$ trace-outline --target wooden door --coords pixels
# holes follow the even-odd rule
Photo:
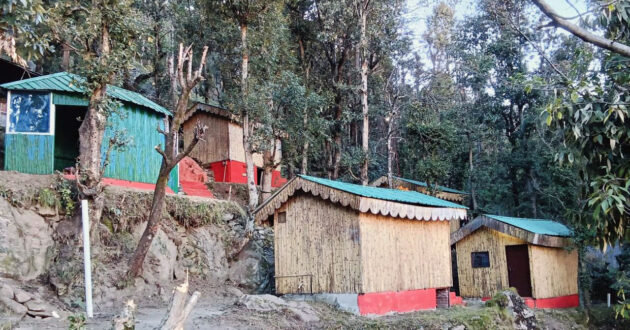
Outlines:
[[[512,246],[505,246],[508,271],[509,286],[516,288],[519,295],[523,297],[531,297],[532,295],[530,270],[528,250],[528,245],[510,245]]]

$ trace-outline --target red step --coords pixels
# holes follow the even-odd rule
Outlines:
[[[186,195],[193,196],[205,197],[214,198],[214,196],[204,183],[192,181],[181,181],[180,179],[180,183],[182,190]]]

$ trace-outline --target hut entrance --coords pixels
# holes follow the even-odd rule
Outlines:
[[[75,166],[79,152],[79,135],[78,130],[86,111],[86,107],[66,106],[56,106],[55,123],[54,152],[54,170],[62,171],[66,168]]]
[[[531,282],[528,249],[528,245],[510,245],[512,246],[505,246],[508,271],[509,286],[515,288],[520,296],[525,297],[532,297]]]

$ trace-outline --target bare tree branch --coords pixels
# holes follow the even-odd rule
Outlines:
[[[531,0],[535,5],[559,27],[571,33],[584,41],[592,44],[596,46],[610,51],[626,57],[630,57],[630,46],[623,44],[617,42],[597,35],[567,20],[561,16],[544,0]]]

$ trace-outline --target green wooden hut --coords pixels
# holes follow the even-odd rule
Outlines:
[[[0,86],[8,91],[7,106],[5,148],[5,170],[34,174],[49,174],[74,166],[79,153],[79,137],[78,130],[87,109],[88,102],[83,89],[84,78],[67,72],[53,74],[7,83]],[[159,125],[163,127],[165,118],[172,115],[168,110],[137,93],[114,86],[108,86],[107,91],[108,95],[119,102],[119,108],[110,114],[103,142],[103,156],[104,158],[110,137],[120,131],[132,141],[122,150],[113,150],[105,174],[106,178],[153,184],[156,182],[161,163],[161,157],[154,149],[157,144],[164,144],[164,137],[155,130]],[[173,191],[178,192],[178,169],[174,168],[169,181],[169,186]]]

